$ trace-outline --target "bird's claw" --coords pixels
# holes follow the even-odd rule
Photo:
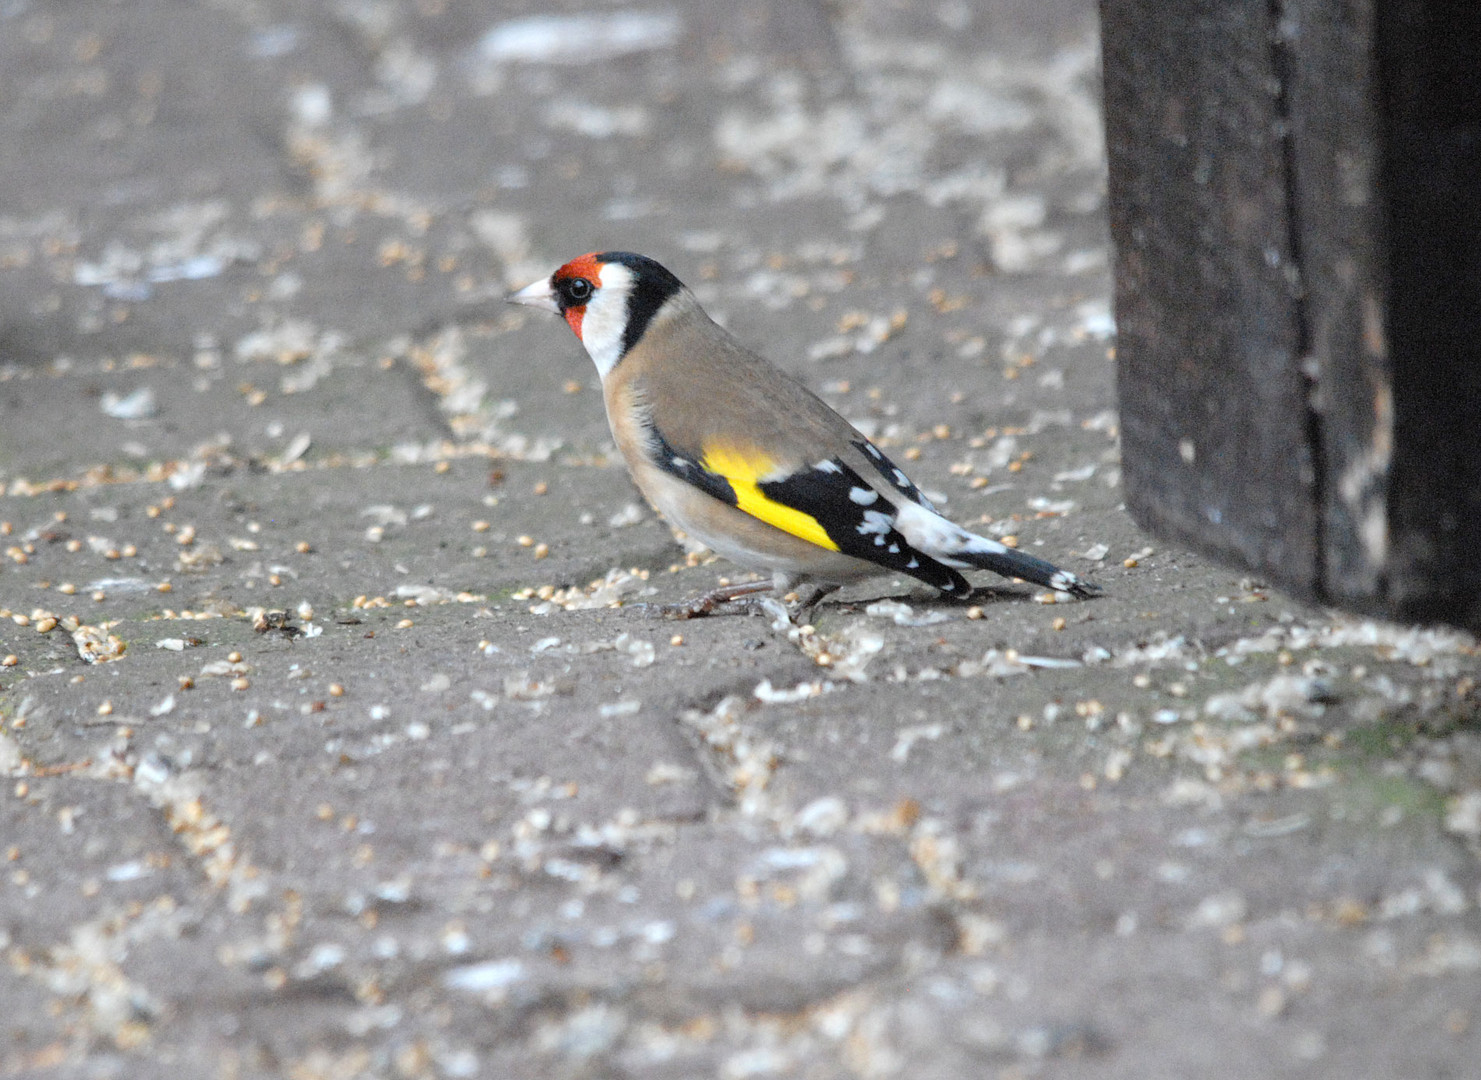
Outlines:
[[[665,604],[643,604],[634,606],[650,617],[683,620],[705,617],[714,614],[724,604],[726,614],[767,614],[766,599],[756,594],[771,591],[770,582],[752,582],[718,588],[682,602]]]

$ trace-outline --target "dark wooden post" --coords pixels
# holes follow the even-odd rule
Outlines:
[[[1124,462],[1128,507],[1143,526],[1250,569],[1308,598],[1393,617],[1481,628],[1481,3],[1468,0],[1101,0]]]

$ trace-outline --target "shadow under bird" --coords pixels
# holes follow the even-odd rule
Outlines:
[[[722,603],[774,589],[779,595],[806,586],[805,609],[837,588],[885,573],[906,574],[957,598],[973,591],[961,570],[983,569],[1083,598],[1100,590],[1073,573],[968,530],[943,517],[915,484],[864,435],[792,376],[745,347],[706,314],[688,288],[654,259],[624,251],[584,254],[507,299],[560,314],[579,338],[600,374],[611,432],[633,478],[649,502],[676,527],[742,567],[771,575],[771,580],[736,584],[712,591],[673,611],[682,615],[706,614]]]

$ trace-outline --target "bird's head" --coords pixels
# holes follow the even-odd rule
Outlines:
[[[575,332],[603,377],[634,347],[666,304],[685,289],[681,282],[658,262],[641,255],[625,252],[587,253],[562,265],[548,277],[510,295],[508,301],[560,313]]]

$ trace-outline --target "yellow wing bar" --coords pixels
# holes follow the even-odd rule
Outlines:
[[[724,478],[734,491],[738,508],[756,518],[799,538],[829,550],[838,551],[839,547],[829,536],[822,524],[813,516],[770,498],[758,486],[764,479],[782,479],[774,475],[775,461],[753,448],[742,448],[726,445],[715,445],[706,448],[701,464],[704,469]]]

